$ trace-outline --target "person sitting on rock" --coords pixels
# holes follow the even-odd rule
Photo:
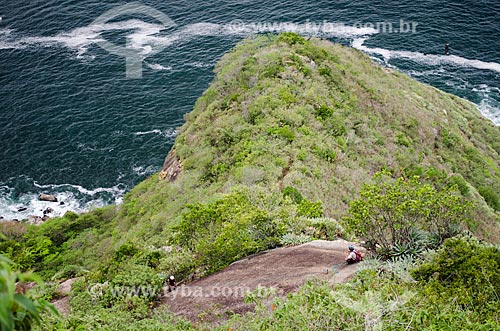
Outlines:
[[[361,253],[357,250],[355,249],[353,245],[349,245],[348,250],[349,248],[349,252],[348,252],[346,257],[345,260],[348,263],[346,264],[351,264],[356,263],[362,261],[362,257]]]
[[[176,285],[175,277],[172,275],[171,275],[168,280],[167,282],[168,284],[168,288],[169,292],[170,292],[176,289],[177,286]]]

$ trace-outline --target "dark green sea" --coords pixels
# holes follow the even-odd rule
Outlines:
[[[250,34],[294,31],[330,39],[362,50],[384,65],[398,69],[421,81],[470,100],[494,123],[500,125],[500,4],[499,0],[467,1],[382,1],[370,0],[348,1],[216,1],[144,1],[127,8],[125,1],[64,0],[1,0],[0,9],[0,215],[7,219],[39,215],[48,204],[37,200],[40,192],[55,194],[65,204],[56,206],[55,215],[71,210],[79,211],[120,201],[126,191],[142,180],[160,169],[164,158],[175,140],[176,130],[183,122],[183,115],[191,110],[197,98],[207,87],[213,76],[212,69],[217,60],[237,43]],[[142,78],[126,77],[125,57],[108,52],[103,46],[103,40],[130,51],[140,59]],[[450,55],[443,55],[446,42],[450,44]],[[165,16],[150,17],[154,12]],[[126,8],[147,9],[127,11]],[[169,25],[163,19],[168,16]]]

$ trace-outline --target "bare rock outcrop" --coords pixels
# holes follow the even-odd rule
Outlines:
[[[178,177],[182,170],[182,166],[179,159],[176,154],[174,149],[172,149],[167,156],[164,162],[162,169],[159,174],[160,181],[161,180],[168,180],[169,182],[173,182]]]

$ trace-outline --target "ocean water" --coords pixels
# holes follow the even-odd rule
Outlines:
[[[143,8],[126,12],[123,1],[67,0],[1,0],[0,12],[0,216],[9,219],[38,215],[48,206],[57,209],[52,215],[59,215],[69,210],[80,211],[120,201],[126,191],[142,180],[160,169],[164,158],[175,140],[176,130],[183,122],[183,115],[191,110],[197,97],[206,89],[213,76],[213,66],[221,56],[249,34],[286,31],[294,31],[330,39],[362,50],[379,62],[402,71],[421,81],[474,102],[485,116],[500,126],[500,2],[496,0],[441,1],[417,0],[410,2],[368,0],[348,1],[245,1],[170,1],[148,0],[129,8]],[[128,79],[124,58],[101,47],[103,40],[133,51],[142,62],[142,78]],[[55,194],[65,205],[37,201],[40,192]],[[151,17],[153,13],[161,13],[171,19],[167,26],[160,16]],[[446,42],[450,44],[450,56],[443,55]]]

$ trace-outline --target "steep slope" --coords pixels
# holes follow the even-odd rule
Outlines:
[[[183,126],[159,176],[154,176],[139,185],[127,195],[119,217],[124,230],[149,224],[156,230],[144,234],[147,239],[179,214],[186,203],[205,202],[218,193],[230,193],[236,187],[258,187],[270,194],[292,186],[311,201],[321,201],[326,216],[339,220],[344,215],[349,203],[376,171],[387,169],[398,175],[422,175],[441,185],[457,184],[463,194],[479,203],[479,210],[475,217],[479,225],[472,230],[494,241],[499,235],[498,219],[500,183],[500,129],[482,117],[472,103],[417,82],[403,74],[379,66],[359,51],[316,39],[307,41],[292,35],[283,35],[279,38],[262,36],[245,41],[223,57],[215,69],[217,76],[209,88],[199,99]]]
[[[7,238],[0,240],[0,252],[13,260],[18,269],[35,271],[46,279],[59,280],[82,276],[72,284],[71,300],[72,314],[58,326],[61,330],[77,325],[85,329],[121,329],[126,324],[132,329],[154,329],[158,324],[163,329],[190,329],[191,325],[153,308],[167,274],[174,274],[178,280],[190,282],[223,269],[233,262],[255,253],[285,245],[294,245],[317,239],[350,238],[354,232],[351,223],[341,221],[353,199],[358,198],[363,184],[372,182],[374,173],[384,170],[402,182],[415,175],[438,190],[456,185],[462,196],[476,204],[467,223],[470,230],[483,239],[498,243],[500,236],[500,128],[483,118],[472,103],[417,82],[401,73],[379,66],[359,51],[317,39],[306,40],[296,34],[285,33],[278,36],[258,36],[244,41],[219,61],[213,83],[198,100],[192,112],[188,114],[161,172],[140,183],[124,197],[123,204],[99,209],[80,215],[70,213],[37,226],[20,223],[0,223],[0,230]],[[383,267],[371,270],[366,280],[376,285],[381,296],[390,295],[384,286],[402,286],[401,290],[421,291],[413,281],[400,285]],[[472,268],[464,267],[463,280],[476,279],[478,292],[488,289],[488,299],[498,292],[483,286],[478,277],[494,284],[497,276],[488,278],[486,271],[496,270],[494,257],[484,271],[471,259]],[[486,244],[473,244],[486,256],[499,256]],[[311,287],[307,285],[295,299],[308,298]],[[48,288],[41,293],[52,300],[59,295]],[[333,317],[331,299],[323,308]],[[327,285],[320,285],[321,298],[330,290]],[[443,253],[447,257],[459,264],[465,260]],[[454,298],[451,294],[449,309],[456,311]],[[480,324],[485,314],[473,312]],[[427,289],[415,301],[427,299]],[[456,246],[460,248],[465,241],[458,240]],[[467,304],[474,295],[466,294]],[[369,290],[364,286],[352,290]],[[487,299],[496,308],[496,301]],[[403,262],[402,269],[409,270]]]

